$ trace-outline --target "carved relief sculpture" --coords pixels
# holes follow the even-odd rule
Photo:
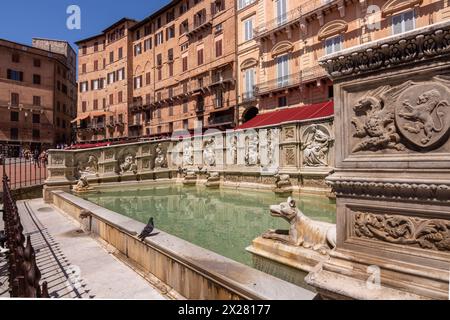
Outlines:
[[[355,117],[351,118],[355,129],[354,137],[360,139],[353,148],[353,152],[368,151],[377,151],[387,149],[402,151],[406,149],[405,144],[409,149],[420,148],[437,148],[450,129],[450,102],[449,80],[443,77],[434,77],[433,81],[417,83],[412,81],[408,81],[401,85],[395,87],[385,86],[366,94],[354,107]]]
[[[194,152],[193,145],[191,141],[187,141],[184,143],[183,154],[183,161],[185,165],[189,165],[189,166],[194,164]]]
[[[355,220],[354,224],[356,236],[362,238],[375,239],[391,243],[418,247],[424,249],[428,249],[440,251],[450,251],[450,221],[439,219],[424,219],[412,217],[396,215],[387,215],[359,212],[355,214]]]
[[[303,151],[303,165],[307,167],[313,167],[328,166],[328,156],[330,148],[334,140],[330,136],[328,132],[325,132],[325,128],[321,130],[318,125],[313,125],[305,131],[305,141],[302,147]]]
[[[87,177],[88,176],[84,175],[82,176],[81,176],[76,185],[73,187],[73,191],[74,191],[78,193],[87,192],[91,190],[92,190],[87,179]]]
[[[214,137],[212,137],[205,142],[204,147],[203,155],[204,159],[204,164],[208,166],[215,166],[216,164],[215,151],[215,141]]]
[[[93,155],[89,155],[87,160],[85,163],[81,162],[78,166],[79,176],[85,175],[96,175],[98,172],[98,162],[97,157]]]
[[[122,174],[131,172],[135,174],[137,173],[138,169],[137,165],[137,161],[132,154],[128,154],[125,158],[123,163],[120,166],[120,173]]]
[[[246,147],[245,162],[247,166],[254,166],[258,164],[259,164],[260,160],[259,153],[259,139],[256,133],[252,133],[252,134],[246,137]]]
[[[166,156],[163,151],[161,142],[159,143],[156,148],[155,151],[156,155],[155,162],[155,168],[167,168],[167,163]]]

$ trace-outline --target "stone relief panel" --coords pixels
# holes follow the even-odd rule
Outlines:
[[[192,141],[188,140],[183,143],[183,165],[191,166],[194,165],[194,147]]]
[[[62,154],[52,154],[51,159],[51,164],[54,165],[64,165],[65,163],[65,156]]]
[[[252,132],[252,133],[248,135],[245,139],[245,162],[246,166],[255,166],[259,164],[260,163],[259,146],[259,138],[256,132]]]
[[[167,151],[164,147],[162,143],[158,143],[155,148],[155,153],[154,151],[155,156],[154,161],[154,168],[167,168],[168,165],[167,160]]]
[[[212,167],[216,165],[216,159],[215,150],[216,144],[215,139],[216,138],[212,137],[211,138],[204,142],[203,151],[203,157],[204,163],[206,166],[210,166]]]
[[[111,148],[112,149],[106,149],[104,152],[104,159],[107,160],[114,160],[115,154],[115,150]]]
[[[326,126],[317,124],[318,125],[312,125],[307,128],[303,131],[302,138],[303,165],[305,167],[326,167],[330,165],[330,150],[334,142],[334,139],[331,134],[329,130]]]
[[[355,234],[358,238],[373,239],[390,243],[416,247],[424,249],[450,252],[450,221],[441,219],[423,219],[409,216],[393,215],[377,214],[366,212],[356,212],[354,216],[354,230]]]
[[[137,171],[137,162],[136,157],[138,149],[138,147],[136,146],[131,146],[119,150],[117,153],[117,173],[122,174],[130,172],[132,173],[136,173]]]
[[[434,150],[440,147],[447,142],[450,129],[450,79],[439,76],[435,76],[432,81],[417,82],[409,81],[397,86],[384,86],[368,92],[360,98],[352,102],[353,114],[351,118],[353,143],[352,142],[352,153],[369,152],[407,152],[416,151],[420,152]]]
[[[80,177],[84,175],[95,175],[99,173],[99,167],[98,162],[99,154],[97,153],[92,153],[88,154],[84,153],[86,154],[80,154],[75,157],[75,165],[78,177],[79,176]]]
[[[287,166],[296,166],[296,148],[294,147],[287,147],[285,148],[284,149],[284,164]]]
[[[288,127],[284,129],[284,140],[291,140],[295,139],[295,127]]]

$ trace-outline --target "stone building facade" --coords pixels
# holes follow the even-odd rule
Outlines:
[[[333,99],[333,84],[326,72],[318,63],[321,57],[365,43],[396,35],[446,19],[450,16],[450,9],[447,1],[424,0],[400,1],[396,0],[382,1],[311,0],[306,1],[290,0],[239,0],[237,13],[238,43],[237,59],[238,63],[239,114],[241,122],[245,122],[258,113],[268,112],[281,108],[313,104]]]
[[[75,74],[76,54],[67,42],[55,40],[41,39],[33,39],[31,46],[0,39],[0,144],[9,146],[11,155],[18,155],[22,149],[30,150],[51,148],[58,144],[68,144],[72,141],[70,120],[76,115],[76,83]]]

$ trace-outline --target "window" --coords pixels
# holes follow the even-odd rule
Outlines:
[[[41,60],[39,59],[34,59],[33,63],[34,67],[41,67]]]
[[[202,65],[204,63],[203,56],[203,49],[198,49],[197,51],[197,55],[198,65]]]
[[[189,124],[188,119],[184,119],[186,120],[183,120],[183,128],[184,130],[188,130],[189,128]]]
[[[19,94],[17,93],[11,93],[11,106],[18,106],[19,104]]]
[[[182,68],[183,72],[188,70],[188,56],[186,56],[182,58]]]
[[[223,91],[221,89],[217,89],[215,93],[215,107],[218,108],[222,108],[223,106]]]
[[[188,49],[189,45],[189,43],[187,42],[181,45],[181,51],[184,51]]]
[[[173,64],[169,64],[168,68],[169,66],[169,77],[172,77],[173,75]]]
[[[95,60],[94,63],[94,71],[98,71],[98,60]]]
[[[136,31],[135,38],[135,40],[140,40],[141,36],[141,33],[139,29]]]
[[[142,46],[140,42],[139,44],[135,45],[134,48],[134,55],[137,56],[141,54],[142,52]]]
[[[93,101],[93,109],[96,110],[98,109],[98,101],[99,100],[95,99]]]
[[[222,56],[222,39],[215,41],[215,45],[216,57],[218,57]]]
[[[33,114],[32,118],[32,122],[35,124],[39,124],[40,122],[40,114]]]
[[[144,36],[146,36],[150,35],[151,31],[151,27],[150,25],[146,25],[144,28]]]
[[[183,3],[180,6],[180,15],[181,15],[187,12],[189,8],[189,1],[187,1]]]
[[[392,32],[394,35],[403,33],[414,29],[415,27],[415,19],[414,10],[409,10],[411,11],[404,12],[399,14],[392,17]]]
[[[116,75],[117,81],[121,81],[125,79],[125,68],[121,68],[123,69],[119,69],[117,72],[117,77]]]
[[[112,72],[108,74],[108,84],[111,84],[115,82],[115,75],[116,73],[114,72]]]
[[[170,38],[171,39],[175,37],[175,26],[171,26],[166,29],[166,36],[167,42]]]
[[[342,36],[338,35],[340,36],[338,36],[331,38],[325,40],[326,54],[331,54],[339,51],[342,50]]]
[[[157,72],[158,77],[158,81],[161,81],[162,79],[162,70],[160,67]]]
[[[86,80],[85,82],[81,82],[80,85],[80,92],[87,92],[88,90],[88,83]]]
[[[146,85],[150,85],[151,83],[151,74],[152,73],[148,72],[146,74]]]
[[[280,25],[284,24],[287,20],[287,14],[286,16],[287,9],[286,5],[287,0],[276,0],[277,21],[278,25]]]
[[[41,76],[36,74],[34,74],[33,77],[33,84],[35,84],[40,85],[41,83]]]
[[[94,52],[97,52],[98,50],[98,42],[95,42],[94,45]]]
[[[82,48],[82,54],[85,55],[87,54],[87,47],[85,44]]]
[[[87,68],[86,64],[82,64],[82,73],[86,73],[87,72]]]
[[[171,121],[169,124],[169,132],[173,132],[173,124]]]
[[[139,77],[135,77],[134,80],[134,89],[138,89],[142,87],[142,76],[137,76]]]
[[[12,56],[12,62],[17,63],[21,62],[20,61],[20,55],[17,53],[13,53]]]
[[[188,20],[184,20],[180,25],[180,29],[179,31],[180,35],[185,34],[187,31],[188,33],[189,28],[188,24]]]
[[[162,24],[162,20],[161,17],[158,17],[157,20],[157,27],[158,29],[161,28]]]
[[[87,108],[87,102],[86,101],[82,101],[82,112],[86,112]]]
[[[119,91],[118,94],[118,103],[122,103],[123,101],[123,95],[122,91]]]
[[[33,106],[41,106],[41,97],[39,96],[33,96]]]
[[[111,64],[112,63],[114,62],[114,53],[115,52],[111,51],[109,56],[110,60],[109,58]]]
[[[114,104],[114,96],[115,95],[111,94],[109,96],[109,104],[112,105]]]
[[[224,0],[216,0],[212,3],[211,8],[212,14],[216,14],[219,13],[225,9],[225,5]]]
[[[152,48],[152,38],[149,38],[145,40],[144,43],[144,52],[148,50],[151,50]]]
[[[222,32],[223,28],[223,26],[221,22],[219,25],[218,23],[215,27],[215,33],[217,34]]]
[[[13,140],[19,140],[19,132],[18,128],[11,128],[10,131],[10,139]]]
[[[175,20],[175,12],[176,11],[172,10],[166,13],[166,23],[168,23],[174,20]]]
[[[254,87],[255,81],[254,83],[255,75],[255,71],[252,67],[252,69],[247,69],[245,72],[245,86],[244,99],[248,99],[253,98],[254,94]]]
[[[289,77],[289,65],[288,63],[289,59],[289,55],[284,55],[276,58],[277,70],[277,82],[279,87],[282,87],[287,85],[288,83]]]
[[[19,71],[15,71],[15,70],[8,69],[7,72],[7,77],[9,80],[20,81],[22,82],[23,80],[23,72]]]
[[[279,108],[286,107],[287,105],[287,98],[286,96],[282,96],[278,98],[278,106]]]
[[[188,101],[189,100],[185,99],[183,101],[183,113],[187,113],[188,111],[188,105],[189,107]]]
[[[123,48],[122,47],[118,49],[118,58],[119,60],[123,58]]]
[[[251,18],[244,21],[244,41],[248,41],[252,39],[253,39],[253,19]]]
[[[13,110],[10,114],[10,121],[14,122],[18,122],[19,120],[19,113],[14,111]]]
[[[257,0],[239,0],[238,3],[238,9],[241,9],[255,2]]]
[[[34,139],[39,139],[40,137],[40,130],[35,129],[34,128],[32,132],[33,138]]]
[[[62,128],[65,129],[66,127],[66,120],[62,120]]]
[[[163,31],[160,31],[160,32],[156,34],[155,39],[155,46],[160,45],[163,43]]]
[[[174,111],[174,107],[173,104],[170,104],[169,107],[169,116],[173,116],[174,112],[172,111]]]

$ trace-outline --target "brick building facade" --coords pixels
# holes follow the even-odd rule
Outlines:
[[[76,112],[76,54],[67,42],[55,40],[41,39],[35,38],[31,46],[0,39],[0,144],[9,146],[12,155],[18,155],[20,150],[27,149],[32,151],[36,149],[40,150],[53,147],[58,144],[68,144],[72,141],[70,120],[75,116]]]

